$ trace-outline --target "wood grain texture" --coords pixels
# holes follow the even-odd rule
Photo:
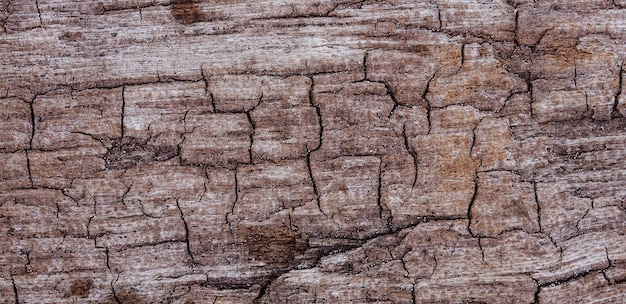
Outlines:
[[[614,0],[538,1],[470,0],[432,1],[264,0],[260,1],[188,0],[2,0],[0,12],[0,303],[621,303],[626,292],[626,84],[626,2]]]

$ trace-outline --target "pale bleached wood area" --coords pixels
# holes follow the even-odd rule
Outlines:
[[[620,303],[626,301],[626,91],[624,64],[626,57],[626,0],[452,0],[448,1],[232,0],[163,1],[157,0],[1,0],[0,17],[0,303]]]

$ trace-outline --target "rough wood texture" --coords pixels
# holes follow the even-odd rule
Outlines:
[[[451,0],[412,1],[268,0],[261,1],[75,0],[3,0],[0,12],[0,303],[8,303],[442,303],[619,303],[626,292],[626,90],[624,64],[626,57],[626,0],[557,1]]]

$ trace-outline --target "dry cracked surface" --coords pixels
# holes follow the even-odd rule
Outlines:
[[[343,1],[334,0],[196,1],[138,0],[128,1],[2,0],[0,8],[0,303],[499,303],[618,303],[626,292],[626,102],[624,62],[626,58],[626,1],[435,0]]]

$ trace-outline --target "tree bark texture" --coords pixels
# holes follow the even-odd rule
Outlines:
[[[452,0],[448,1],[238,0],[169,1],[165,0],[2,0],[0,20],[0,303],[590,303],[623,303],[626,286],[626,102],[624,62],[626,58],[626,0]]]

